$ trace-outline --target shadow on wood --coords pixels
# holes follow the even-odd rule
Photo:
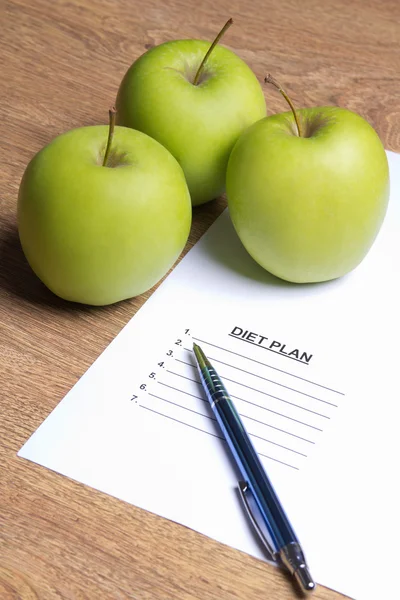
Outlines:
[[[17,227],[14,224],[3,230],[3,234],[0,240],[0,291],[3,290],[7,293],[23,299],[28,302],[55,308],[61,310],[70,312],[78,310],[83,311],[91,311],[98,310],[102,307],[93,307],[66,301],[53,294],[40,280],[35,274],[29,265],[23,252],[19,238]]]

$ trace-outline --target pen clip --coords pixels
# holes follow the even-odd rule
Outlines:
[[[268,539],[265,535],[260,526],[255,516],[252,511],[250,504],[248,500],[247,495],[250,491],[247,481],[240,480],[238,483],[239,490],[239,494],[241,498],[247,514],[253,526],[261,541],[266,548],[273,561],[276,561],[277,559],[275,550]]]

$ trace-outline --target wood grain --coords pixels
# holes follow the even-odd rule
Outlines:
[[[83,125],[107,122],[107,108],[113,101],[122,76],[130,63],[150,46],[176,38],[212,38],[229,15],[236,21],[223,42],[248,62],[260,80],[271,71],[291,93],[298,106],[337,104],[359,112],[377,129],[386,147],[400,152],[400,3],[396,0],[252,0],[213,1],[175,0],[81,0],[1,0],[0,78],[1,124],[0,270],[0,380],[1,384],[0,455],[0,600],[110,599],[115,600],[269,599],[286,600],[297,597],[287,577],[281,571],[181,527],[16,457],[19,448],[152,292],[111,307],[97,309],[69,304],[53,296],[32,274],[21,252],[16,229],[16,205],[19,183],[27,162],[44,144],[63,131]],[[196,209],[188,250],[226,205],[223,198]],[[264,90],[270,113],[284,109],[281,99],[272,88]],[[321,600],[333,600],[342,596],[320,587],[314,598]]]

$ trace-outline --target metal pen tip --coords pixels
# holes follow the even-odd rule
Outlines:
[[[313,592],[316,588],[316,584],[312,578],[307,566],[307,565],[303,564],[295,570],[294,575],[297,582],[301,589],[305,592]]]
[[[193,350],[198,364],[200,369],[203,369],[211,367],[211,365],[204,353],[200,347],[200,346],[195,343],[193,343]]]
[[[307,566],[303,552],[298,542],[291,542],[281,548],[279,552],[279,556],[283,564],[294,577],[298,585],[303,592],[313,592],[316,588],[316,584],[313,579]]]

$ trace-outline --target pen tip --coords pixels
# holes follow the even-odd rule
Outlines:
[[[193,349],[198,365],[201,369],[203,369],[207,367],[211,367],[211,365],[207,359],[204,353],[198,344],[194,343],[193,344]]]
[[[301,589],[306,592],[313,592],[316,588],[316,584],[313,580],[306,564],[304,563],[293,573]]]

